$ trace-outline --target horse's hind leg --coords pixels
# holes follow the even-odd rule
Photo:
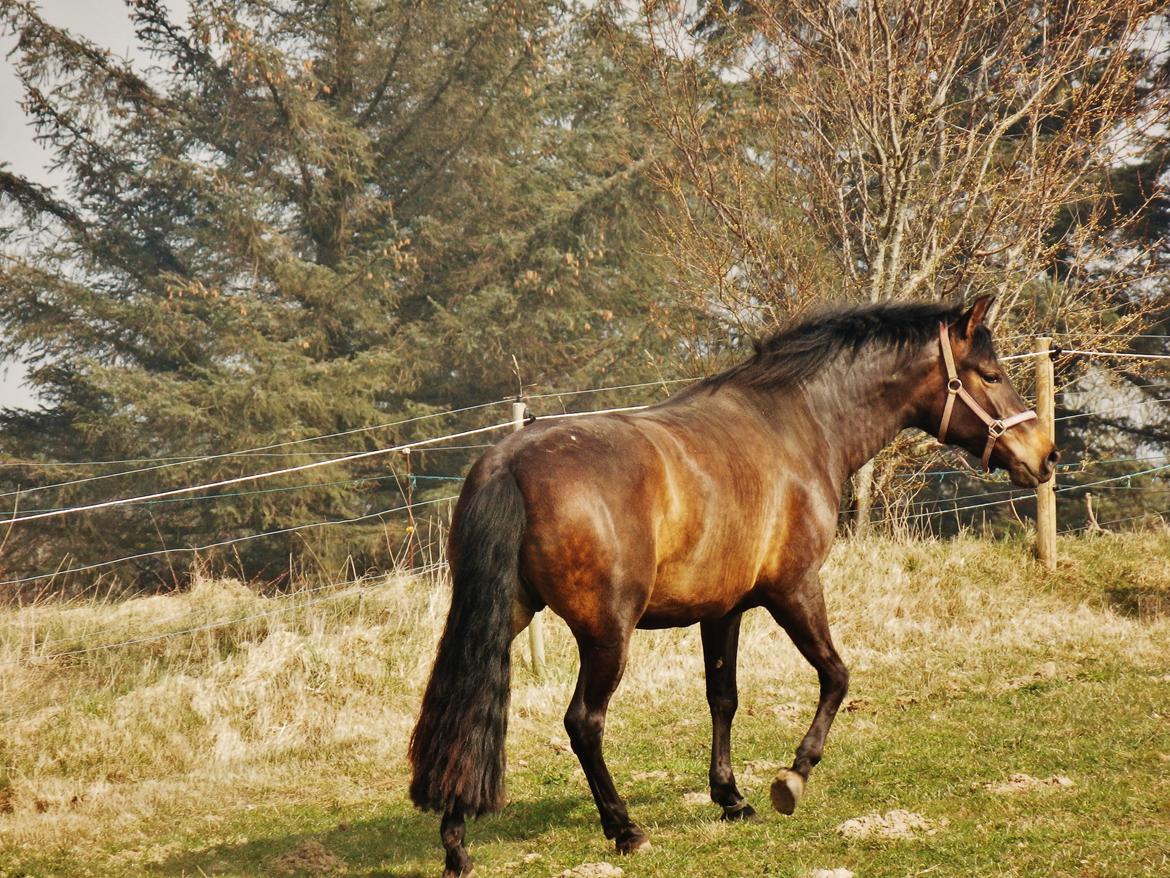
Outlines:
[[[737,788],[731,764],[730,743],[731,728],[737,705],[736,665],[741,613],[733,613],[719,620],[702,622],[700,626],[704,656],[707,698],[712,718],[712,743],[709,776],[712,801],[723,807],[723,820],[750,819],[756,814]]]
[[[818,673],[820,688],[819,702],[812,724],[798,747],[792,768],[779,772],[771,787],[771,801],[780,813],[792,814],[803,793],[805,783],[812,769],[821,760],[825,740],[837,712],[847,692],[849,675],[832,642],[819,578],[812,574],[792,590],[769,600],[766,605],[774,618],[786,631],[798,649]]]
[[[649,842],[644,832],[630,820],[625,802],[619,797],[602,754],[602,745],[607,707],[623,673],[628,651],[629,631],[614,634],[615,639],[603,644],[578,635],[581,666],[576,688],[565,718],[565,725],[571,745],[581,764],[596,803],[606,838],[614,840],[619,852],[625,854],[649,847]]]
[[[463,844],[465,831],[465,822],[462,814],[454,813],[444,815],[441,824],[440,835],[445,851],[445,866],[443,878],[466,878],[473,873],[472,863]]]

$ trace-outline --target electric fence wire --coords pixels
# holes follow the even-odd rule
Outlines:
[[[352,454],[344,457],[318,461],[196,485],[170,489],[133,497],[120,498],[26,515],[16,515],[3,520],[0,524],[7,526],[69,514],[91,511],[186,494],[294,473],[331,465],[425,447],[440,442],[514,427],[513,422],[509,421],[455,433]],[[635,411],[648,407],[643,405],[637,405],[593,411],[547,415],[545,419],[563,419]]]
[[[0,498],[89,482],[232,457],[259,456],[337,456],[337,453],[303,451],[274,454],[266,453],[275,449],[396,427],[428,420],[475,411],[512,402],[509,398],[430,413],[401,420],[281,442],[252,448],[201,456],[186,456],[151,458],[136,458],[102,461],[38,462],[8,461],[0,462],[0,467],[55,467],[94,466],[164,461],[155,465],[32,487],[0,494]],[[527,400],[559,397],[571,397],[604,392],[662,386],[699,380],[692,378],[682,378],[564,391],[554,391],[526,396]],[[347,456],[354,452],[343,452],[339,456]]]
[[[197,463],[253,454],[304,443],[319,441],[365,432],[387,429],[441,417],[482,409],[499,404],[497,401],[447,411],[428,414],[393,422],[341,431],[335,433],[282,442],[239,451],[225,452],[103,474],[0,493],[0,498],[29,494],[47,490],[172,468]],[[317,463],[326,463],[338,460],[354,459],[353,453]]]
[[[197,552],[254,539],[311,528],[358,522],[404,510],[448,501],[455,498],[450,496],[397,507],[347,519],[318,522],[244,536],[196,547],[183,547],[158,550],[85,566],[56,571],[52,573],[12,580],[0,581],[0,585],[17,584],[100,568],[120,563],[163,554]],[[425,444],[506,427],[509,423],[495,425],[461,433],[369,452],[360,452],[310,464],[213,483],[149,495],[138,498],[127,498],[85,506],[43,511],[36,514],[12,519],[9,524],[66,512],[73,512],[132,502],[160,499],[172,493],[185,493],[247,480],[263,478],[311,468],[320,465],[412,448]],[[329,595],[312,601],[303,601],[283,607],[235,618],[210,622],[175,631],[165,632],[50,654],[30,657],[40,660],[46,660],[81,655],[97,651],[144,643],[172,637],[178,637],[276,615],[351,595],[353,590]],[[198,461],[202,461],[249,454],[259,454],[270,449],[400,425],[433,417],[464,412],[490,406],[499,403],[487,403],[446,412],[432,414],[390,424],[379,425],[315,437],[264,446],[255,449],[205,456],[201,458],[166,459],[170,462],[134,471],[127,471],[36,488],[21,492],[11,492],[0,496],[10,496],[16,493],[28,493],[32,490],[42,490],[67,484],[76,484],[97,479],[153,470]],[[950,514],[966,510],[984,508],[1016,502],[1022,496],[1014,496],[1005,499],[903,516],[893,516],[873,522],[901,519],[903,520]],[[1170,468],[1170,463],[1161,466],[1086,483],[1058,486],[1055,492],[1065,492],[1099,486],[1163,471]],[[693,379],[672,379],[672,380],[575,391],[532,395],[529,399],[540,399],[600,392],[607,390],[618,390],[677,383]],[[1058,353],[1089,355],[1112,356],[1155,360],[1170,359],[1170,355],[1131,354],[1072,349]],[[371,577],[362,577],[345,583],[335,584],[307,590],[298,594],[311,593],[329,588],[336,589],[368,581]],[[1157,512],[1148,512],[1100,523],[1113,524],[1167,513]],[[983,495],[967,495],[957,498],[951,498],[949,502],[980,496],[993,496],[997,494],[1010,492],[1012,488]],[[1063,420],[1100,414],[1105,412],[1092,412],[1067,416],[1057,420]],[[215,495],[205,498],[187,498],[192,499],[213,499],[223,496],[234,496],[253,492],[236,492],[235,494]],[[606,411],[629,411],[641,409],[646,406],[630,406]],[[303,487],[324,486],[320,482],[316,485],[295,486],[270,490],[296,490]],[[1019,359],[1038,355],[1031,353],[1001,358],[1007,360]],[[41,642],[42,647],[73,638],[60,638],[55,641]],[[606,413],[602,412],[585,412],[559,416],[575,416]],[[1129,405],[1138,405],[1170,401],[1159,399]],[[915,505],[923,505],[935,502],[948,502],[944,500],[927,500]],[[1139,460],[1143,458],[1131,458],[1114,461],[1096,461],[1096,463],[1118,462],[1125,460]],[[343,484],[367,480],[360,479],[330,484]],[[7,662],[2,664],[18,664],[30,659],[23,659],[13,662]],[[942,474],[938,470],[923,475]],[[459,477],[446,477],[454,479]]]
[[[950,515],[967,510],[984,508],[1017,502],[1034,496],[1025,490],[1013,496],[989,502],[957,506],[913,514],[893,515],[872,520],[870,524],[879,524],[891,521],[912,520],[937,516]],[[1170,463],[1134,472],[1097,480],[1091,482],[1060,485],[1054,488],[1054,493],[1062,493],[1089,488],[1162,472],[1170,469]],[[924,504],[937,503],[952,503],[958,500],[992,495],[1020,489],[1005,489],[1005,491],[990,492],[989,494],[967,495],[965,497],[920,501]],[[891,507],[881,507],[886,510]]]
[[[166,502],[178,502],[172,496],[234,483],[270,477],[320,466],[380,454],[385,454],[472,434],[501,429],[512,425],[508,422],[441,437],[436,437],[385,449],[359,452],[265,473],[254,474],[208,484],[170,490],[140,497],[124,498],[76,507],[66,507],[32,511],[28,514],[11,519],[6,523],[13,524],[50,516],[133,503]],[[397,507],[354,518],[312,523],[244,536],[196,547],[183,547],[157,550],[75,568],[71,568],[24,578],[0,581],[0,585],[15,584],[40,580],[77,572],[83,572],[124,562],[175,552],[196,552],[231,544],[303,529],[351,523],[403,510],[408,507]],[[314,483],[248,492],[235,492],[180,499],[191,500],[212,500],[227,497],[274,491],[285,491],[341,484],[350,484],[362,481],[391,478],[387,477],[373,477],[328,483]],[[618,390],[662,385],[666,383],[677,383],[693,379],[671,379],[667,381],[648,382],[610,387],[535,395],[529,398],[546,398],[557,396],[577,395],[608,390]],[[970,508],[979,508],[1013,501],[1019,497],[1012,497],[1005,500],[959,507],[932,513],[922,513],[911,517],[918,518],[934,514],[948,514]],[[638,410],[646,406],[630,406],[598,412],[585,412],[545,416],[550,418],[578,416],[610,412]],[[424,416],[410,421],[473,410],[486,407],[498,403],[486,403],[446,412]],[[1107,414],[1107,412],[1086,412],[1062,417],[1056,420],[1063,420],[1094,415]],[[424,475],[415,478],[457,481],[460,477],[428,476]],[[923,476],[942,475],[961,472],[960,470],[928,471]],[[270,448],[312,440],[305,439],[261,447]],[[928,500],[917,502],[911,505],[926,505],[930,503],[948,502],[944,500]],[[1130,404],[1137,405],[1166,402],[1170,400],[1160,399]],[[426,501],[412,505],[421,506],[451,498],[439,498],[434,501]],[[974,497],[978,495],[965,495],[958,498],[951,498],[950,502]],[[463,448],[476,447],[491,447],[487,444],[472,446],[454,446]],[[220,456],[231,456],[231,452],[202,459],[210,459]],[[1008,491],[991,492],[991,496]],[[390,425],[360,429],[376,429]],[[343,431],[340,435],[354,431]],[[263,449],[250,449],[256,451]]]
[[[458,495],[452,494],[343,519],[334,519],[297,525],[235,537],[198,546],[174,547],[148,551],[95,563],[55,570],[56,571],[0,581],[0,586],[17,585],[100,569],[123,563],[133,562],[153,557],[188,554],[193,554],[249,541],[312,529],[363,522],[398,512],[415,509],[454,500]]]

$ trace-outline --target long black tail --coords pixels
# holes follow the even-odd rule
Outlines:
[[[408,751],[413,771],[410,793],[413,802],[422,809],[472,817],[502,808],[504,802],[505,740],[510,689],[510,651],[514,605],[519,589],[518,557],[526,519],[522,497],[513,476],[504,470],[481,487],[459,512],[450,547],[456,560],[452,604]]]

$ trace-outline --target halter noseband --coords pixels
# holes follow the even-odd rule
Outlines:
[[[989,460],[996,441],[1010,428],[1028,420],[1034,419],[1038,416],[1034,410],[1023,411],[1001,420],[992,417],[964,387],[956,369],[950,343],[947,324],[941,323],[939,331],[941,351],[948,379],[947,394],[938,435],[939,441],[944,444],[956,396],[960,397],[968,407],[988,427],[988,440],[983,452],[982,461],[985,470],[990,471]]]

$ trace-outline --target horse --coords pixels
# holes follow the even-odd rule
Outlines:
[[[987,468],[1004,467],[1014,485],[1031,488],[1052,477],[1058,456],[1054,443],[1014,390],[999,363],[985,318],[992,299],[981,296],[969,307],[931,303],[883,304],[825,313],[758,342],[751,358],[644,410],[534,423],[496,445],[473,464],[455,508],[449,538],[452,602],[410,744],[411,798],[418,808],[440,814],[446,878],[468,875],[473,867],[465,847],[465,820],[504,806],[504,749],[510,686],[510,644],[545,606],[565,620],[578,645],[581,669],[563,722],[598,809],[603,833],[622,855],[650,847],[646,833],[631,819],[601,753],[607,708],[624,671],[634,629],[700,625],[712,729],[709,795],[727,821],[756,816],[735,784],[729,738],[737,705],[736,658],[742,612],[765,607],[819,675],[819,702],[790,768],[780,770],[770,789],[771,803],[782,814],[793,814],[848,688],[849,674],[833,643],[818,575],[838,528],[840,502],[845,481],[904,428],[918,428],[980,456]]]

